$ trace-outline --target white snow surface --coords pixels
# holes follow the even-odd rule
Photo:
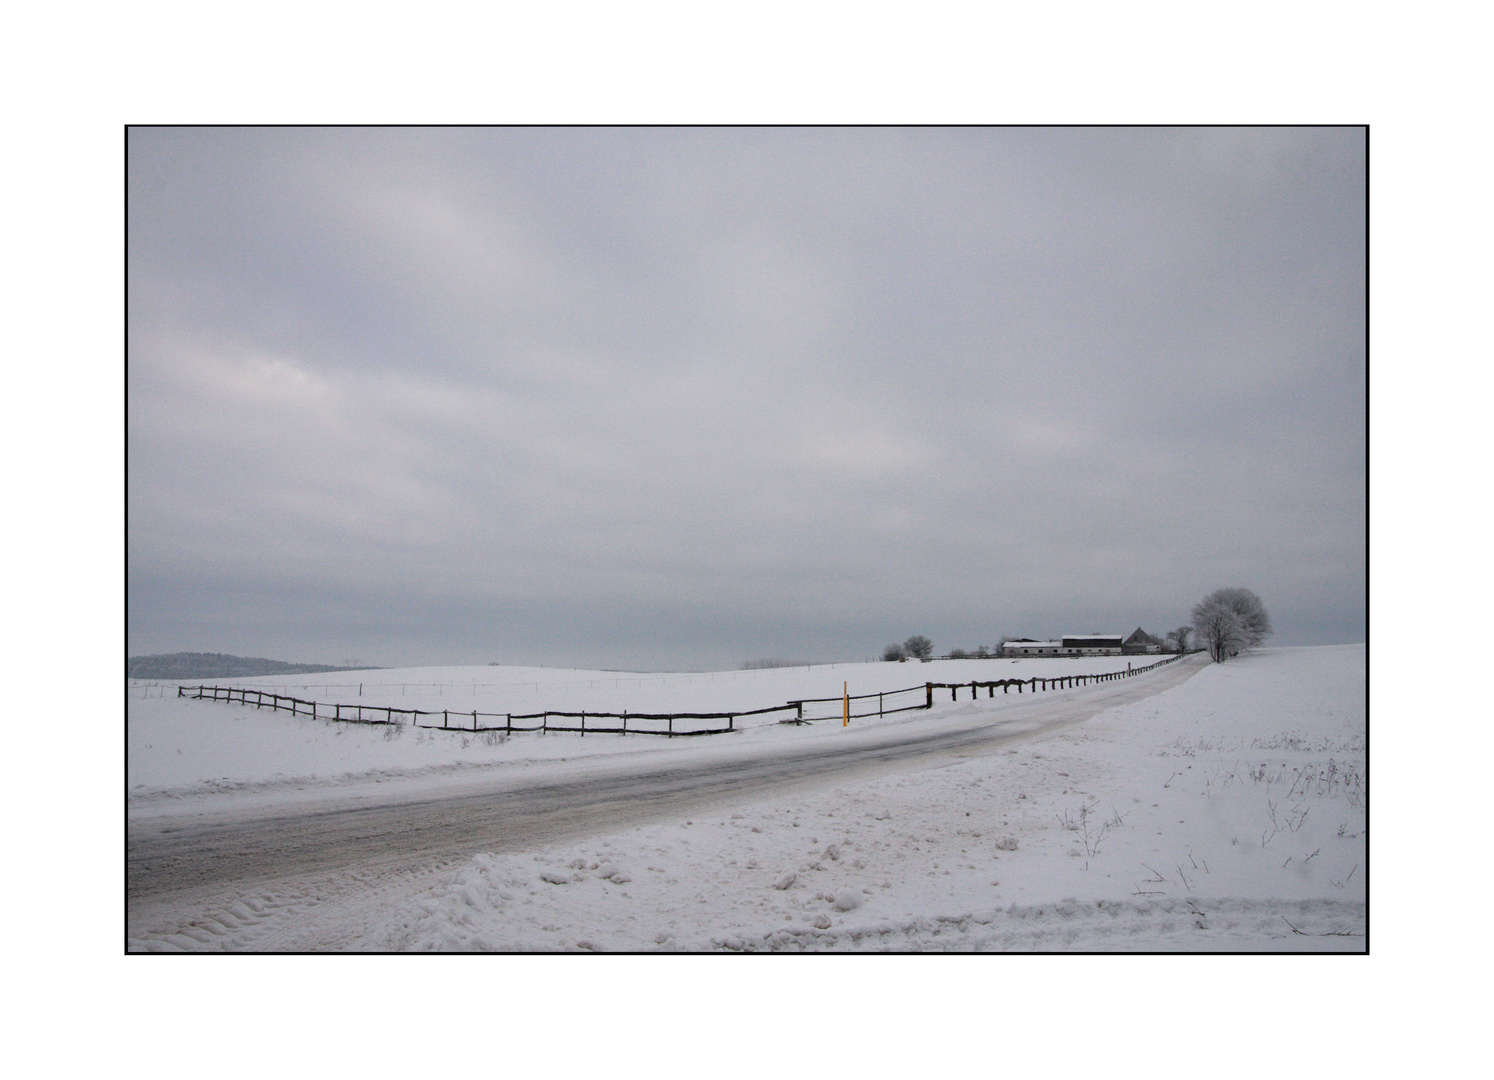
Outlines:
[[[467,864],[380,895],[377,911],[359,910],[357,934],[339,937],[337,948],[443,951],[1363,951],[1366,946],[1366,658],[1364,645],[1261,650],[1202,670],[1181,685],[1048,737],[939,767],[923,768],[518,853],[476,855]],[[131,690],[128,749],[132,816],[216,805],[313,798],[375,781],[410,786],[598,754],[699,754],[725,739],[733,746],[830,735],[840,723],[807,730],[768,722],[737,735],[678,740],[610,736],[518,735],[489,745],[468,735],[340,725],[233,705],[153,697]],[[486,668],[369,673],[384,696],[425,681],[427,700],[532,701],[554,708],[748,708],[800,697],[946,681],[1076,673],[1074,660],[998,660],[656,676]],[[133,939],[131,949],[256,949],[256,928],[286,900],[272,892],[240,897],[194,931]],[[880,723],[920,724],[958,710],[1000,710],[1000,694],[881,719]],[[1082,671],[1123,668],[1127,658],[1087,658]],[[316,676],[246,681],[309,687]]]
[[[427,667],[304,675],[176,682],[132,682],[128,689],[127,765],[131,803],[156,802],[221,791],[258,792],[374,781],[413,780],[481,768],[522,768],[529,763],[648,752],[699,753],[729,741],[801,740],[807,732],[839,725],[839,719],[801,728],[780,724],[792,711],[736,718],[741,734],[674,739],[652,736],[472,733],[472,712],[526,714],[544,710],[650,713],[723,712],[780,706],[790,701],[920,688],[884,703],[890,709],[924,702],[923,684],[1042,678],[1102,673],[1149,665],[1159,658],[1094,657],[1081,659],[1010,659],[846,664],[706,673],[637,673],[525,667]],[[442,716],[422,716],[419,728],[335,724],[285,712],[176,697],[179,684],[262,688],[326,705],[446,710],[451,731],[432,730]],[[857,729],[931,716],[930,712],[916,711],[854,720]],[[806,706],[806,716],[840,715],[839,702]],[[997,700],[1014,703],[1033,699],[1013,689]],[[877,708],[875,701],[853,701],[853,712]],[[950,690],[936,694],[937,705],[950,704]]]

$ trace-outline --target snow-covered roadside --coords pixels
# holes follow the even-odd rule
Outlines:
[[[1133,706],[1113,709],[1061,735],[955,765],[847,786],[820,796],[773,801],[528,854],[476,857],[411,906],[390,912],[385,932],[362,948],[481,950],[1261,950],[1362,951],[1366,943],[1365,647],[1268,649],[1204,671],[1182,685]]]

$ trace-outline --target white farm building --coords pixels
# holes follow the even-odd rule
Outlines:
[[[1003,646],[1001,655],[1010,657],[1033,656],[1072,656],[1121,655],[1124,636],[1117,634],[1088,634],[1084,635],[1064,635],[1060,640],[1038,641],[1008,641]]]

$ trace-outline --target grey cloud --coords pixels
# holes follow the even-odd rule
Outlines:
[[[966,646],[1009,633],[1177,625],[1205,591],[1238,583],[1263,595],[1284,643],[1364,638],[1364,154],[1362,133],[1342,130],[618,129],[253,130],[135,129],[130,135],[129,626],[131,652],[201,648],[320,660],[379,649],[382,661],[498,658],[707,666],[796,648],[813,657],[863,656],[912,631]]]

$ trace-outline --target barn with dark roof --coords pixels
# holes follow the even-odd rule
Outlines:
[[[1138,627],[1123,643],[1122,650],[1123,655],[1134,655],[1155,654],[1161,652],[1161,643]]]

